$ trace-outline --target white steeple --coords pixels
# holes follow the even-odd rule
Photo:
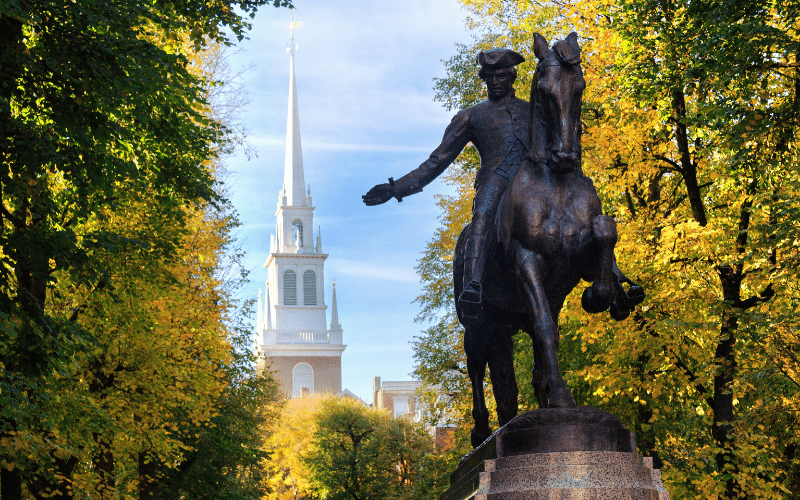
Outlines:
[[[290,80],[285,160],[284,181],[284,188],[289,206],[306,206],[305,186],[300,132],[298,104],[295,77],[294,55],[298,47],[294,44],[293,31],[300,23],[291,23],[291,46],[287,49],[290,54]]]
[[[341,390],[341,357],[345,348],[342,329],[339,323],[334,289],[331,322],[329,331],[326,314],[324,263],[328,256],[322,250],[319,226],[315,243],[313,228],[314,209],[310,187],[305,184],[300,135],[294,64],[294,54],[297,48],[293,39],[293,30],[302,24],[293,21],[289,26],[292,31],[292,42],[290,48],[290,86],[283,188],[279,192],[275,215],[277,219],[275,235],[271,236],[269,243],[270,252],[264,264],[268,275],[263,308],[259,302],[258,349],[266,366],[272,363],[275,376],[285,395],[298,397],[309,392],[338,394]]]

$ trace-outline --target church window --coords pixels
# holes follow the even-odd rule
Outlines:
[[[284,299],[284,305],[297,305],[297,284],[296,273],[292,270],[286,270],[283,277]]]
[[[292,371],[293,389],[293,396],[297,397],[314,392],[314,375],[313,368],[308,363],[300,362],[295,365]]]
[[[298,248],[303,246],[303,230],[302,223],[298,218],[292,222],[292,246]]]
[[[317,305],[316,294],[316,276],[313,270],[308,270],[304,272],[303,277],[304,305]]]

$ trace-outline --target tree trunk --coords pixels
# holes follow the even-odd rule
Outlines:
[[[0,500],[22,500],[22,483],[19,470],[15,468],[9,471],[5,468],[0,468]]]
[[[67,459],[54,458],[55,472],[60,479],[56,482],[52,482],[40,475],[35,477],[27,483],[28,490],[36,500],[74,500],[71,483],[70,479],[74,470],[78,463],[78,459],[73,456]]]
[[[719,342],[716,349],[714,359],[716,370],[714,378],[713,417],[712,435],[717,445],[721,450],[715,457],[716,465],[719,472],[731,475],[738,473],[737,461],[731,449],[733,444],[733,438],[731,434],[733,430],[731,423],[734,419],[732,383],[734,374],[736,370],[736,358],[734,348],[738,326],[738,318],[734,311],[725,310],[722,317]],[[736,497],[739,488],[735,478],[726,479],[726,498],[732,499]],[[726,296],[724,300],[734,300]]]
[[[139,500],[157,500],[158,496],[158,485],[156,475],[156,464],[154,458],[144,451],[139,453],[138,458],[139,490]],[[149,457],[149,463],[147,460]]]
[[[100,500],[114,498],[115,485],[114,466],[114,459],[110,440],[102,437],[98,434],[94,434],[94,438],[96,446],[96,451],[92,458],[94,469],[99,478],[96,487]]]
[[[707,220],[705,208],[697,179],[697,170],[696,165],[693,161],[690,153],[686,123],[686,108],[684,94],[682,90],[674,90],[672,107],[675,130],[675,138],[679,150],[681,170],[694,219],[702,226],[707,226]]]
[[[737,460],[732,450],[733,444],[733,428],[734,414],[732,385],[737,366],[735,347],[738,328],[738,313],[734,307],[725,305],[722,314],[719,339],[715,352],[714,363],[716,368],[714,377],[713,416],[712,435],[720,451],[715,458],[717,469],[730,477],[726,481],[726,497],[730,499],[737,498],[741,488],[734,476],[738,471]],[[729,304],[741,304],[741,289],[744,278],[744,266],[740,263],[718,266],[717,271],[721,282],[724,301]],[[752,199],[748,197],[742,204],[740,211],[737,236],[735,242],[735,255],[740,256],[745,252],[747,243]],[[756,187],[753,182],[745,194],[752,195]]]

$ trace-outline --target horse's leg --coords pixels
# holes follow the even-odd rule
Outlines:
[[[598,313],[606,310],[614,299],[615,291],[613,279],[614,247],[617,241],[617,231],[614,219],[605,215],[598,215],[592,219],[592,236],[598,250],[592,274],[592,285],[584,290],[581,303],[584,310],[590,313]]]
[[[472,393],[473,405],[472,414],[474,425],[471,431],[471,443],[474,449],[478,446],[490,436],[492,432],[488,424],[489,413],[485,403],[483,384],[487,362],[485,359],[480,359],[467,356],[467,363],[468,372],[472,387]]]
[[[519,281],[522,285],[531,309],[534,330],[533,341],[535,353],[534,382],[538,398],[540,402],[540,407],[568,407],[575,406],[575,402],[560,373],[557,356],[558,338],[558,332],[557,325],[551,315],[551,310],[543,286],[542,256],[526,249],[516,241],[515,254],[515,266]],[[541,366],[541,376],[537,376],[538,366]]]
[[[544,369],[544,363],[541,355],[541,351],[535,347],[536,343],[534,329],[531,329],[530,335],[534,345],[533,352],[533,362],[531,383],[534,388],[534,393],[540,408],[547,408],[547,394],[541,389],[545,386],[546,380]]]
[[[516,416],[518,411],[518,392],[513,363],[513,350],[512,333],[508,327],[500,327],[497,332],[496,340],[491,350],[488,361],[492,386],[497,406],[499,425],[502,426]]]
[[[489,412],[486,406],[483,386],[488,358],[488,353],[492,339],[489,328],[484,324],[483,317],[479,320],[465,324],[464,346],[467,357],[467,368],[472,388],[472,396],[473,404],[472,415],[474,423],[471,433],[471,442],[474,448],[478,446],[491,435],[491,429],[488,424]]]

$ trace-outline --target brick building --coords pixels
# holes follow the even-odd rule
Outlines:
[[[373,377],[373,400],[372,407],[387,410],[396,418],[409,418],[417,422],[422,422],[427,418],[426,409],[418,397],[417,390],[422,387],[422,383],[418,381],[381,381],[381,377]],[[435,445],[437,451],[444,451],[454,446],[454,427],[450,424],[438,422],[435,426],[427,425],[428,432],[433,437]]]

